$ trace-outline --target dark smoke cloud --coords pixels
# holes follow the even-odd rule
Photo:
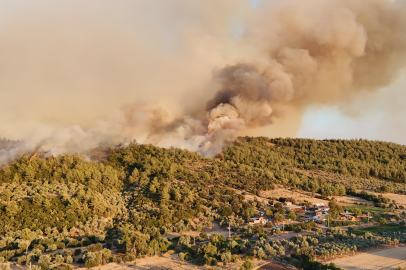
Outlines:
[[[24,3],[8,3],[10,13],[0,23],[0,85],[2,89],[0,122],[2,134],[10,138],[25,140],[19,149],[32,150],[39,146],[50,154],[58,155],[67,152],[83,153],[100,145],[111,145],[134,139],[142,143],[151,143],[164,147],[182,147],[208,155],[213,155],[222,149],[225,142],[274,124],[282,130],[298,130],[304,109],[311,105],[351,104],[361,97],[391,84],[405,64],[406,42],[406,6],[404,1],[376,0],[308,0],[263,1],[259,9],[250,8],[247,1],[222,0],[217,2],[176,0],[172,1],[142,1],[94,2],[66,1],[56,2],[40,1],[40,6]],[[230,23],[236,20],[244,23],[244,35],[233,39]],[[9,149],[0,154],[4,163],[18,149]]]

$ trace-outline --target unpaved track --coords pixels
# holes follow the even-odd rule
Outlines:
[[[347,270],[366,270],[389,269],[395,269],[400,266],[402,267],[406,267],[406,246],[403,245],[398,247],[390,248],[374,252],[368,253],[361,253],[361,254],[345,258],[339,259],[333,261],[336,265]]]

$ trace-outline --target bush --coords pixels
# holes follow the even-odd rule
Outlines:
[[[10,264],[6,263],[0,263],[0,270],[10,270]]]
[[[65,262],[69,264],[72,263],[73,263],[73,258],[71,256],[67,256],[65,260]]]
[[[42,269],[40,270],[48,270],[48,264],[45,262],[42,263],[40,268]]]
[[[288,213],[287,218],[292,220],[296,220],[297,218],[296,214],[295,213],[291,211],[291,212]]]
[[[234,254],[231,256],[231,262],[234,263],[238,262],[240,259],[240,257],[238,255]]]
[[[265,240],[268,239],[268,235],[264,232],[260,233],[259,232],[258,238],[261,238],[259,239],[264,238]]]
[[[221,208],[220,212],[222,216],[226,217],[230,216],[233,212],[231,208],[229,206],[225,206]]]
[[[56,255],[54,259],[54,262],[59,263],[63,263],[64,261],[64,259],[62,255]]]
[[[88,259],[87,261],[86,259],[85,266],[87,268],[92,268],[98,266],[98,262],[94,259]]]
[[[56,269],[61,270],[72,270],[72,268],[70,266],[65,264],[62,264]]]
[[[184,261],[185,255],[185,253],[181,252],[182,253],[178,253],[180,254],[178,255],[180,260],[183,261]]]
[[[127,253],[123,258],[123,261],[126,262],[130,262],[135,260],[135,255]]]
[[[241,266],[240,269],[241,270],[248,270],[253,268],[253,264],[249,261],[244,262]]]
[[[201,239],[205,240],[209,238],[208,237],[207,233],[203,232],[202,231],[199,235]]]
[[[387,222],[387,220],[386,219],[381,217],[378,222],[380,226],[382,226],[386,224]]]
[[[60,249],[64,249],[65,247],[65,243],[64,242],[60,242],[59,244],[58,242],[57,248]]]
[[[122,262],[122,258],[119,256],[114,256],[113,258],[113,262],[117,262],[115,263],[120,264]]]
[[[75,249],[74,254],[76,256],[81,254],[82,250],[80,249]]]
[[[24,255],[20,257],[19,257],[17,261],[19,263],[17,264],[24,265],[25,265],[27,260],[26,256]]]
[[[86,248],[86,250],[93,252],[95,252],[99,251],[103,249],[103,247],[101,243],[96,243],[98,244],[88,245]]]

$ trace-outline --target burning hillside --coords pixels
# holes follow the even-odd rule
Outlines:
[[[271,125],[279,119],[286,125],[298,125],[305,109],[314,104],[327,105],[349,103],[391,84],[405,64],[406,40],[405,1],[373,0],[312,0],[308,1],[290,0],[286,1],[263,1],[259,10],[242,2],[224,1],[216,6],[208,3],[176,1],[164,4],[161,11],[149,4],[133,4],[129,1],[98,6],[100,10],[110,15],[106,18],[92,12],[92,6],[78,1],[52,6],[48,12],[27,6],[25,10],[28,20],[7,18],[0,33],[3,41],[1,53],[3,74],[1,86],[12,98],[15,89],[38,101],[26,117],[8,105],[4,106],[10,117],[0,118],[6,136],[24,140],[17,147],[1,151],[1,161],[5,161],[22,149],[31,151],[39,147],[50,154],[57,155],[67,152],[87,153],[91,149],[136,140],[141,143],[150,143],[160,146],[185,148],[212,157],[223,148],[225,143],[254,128]],[[149,44],[134,33],[146,33],[144,28],[137,25],[137,31],[129,31],[127,22],[121,18],[133,18],[134,14],[126,14],[148,11],[148,17],[137,16],[139,25],[150,23],[154,31],[169,21],[177,35],[180,44],[173,44],[166,40],[160,48],[160,39],[167,30],[156,30],[160,35],[152,36]],[[243,35],[232,37],[224,31],[232,18],[241,18]],[[189,28],[185,26],[189,15],[197,15],[198,21]],[[73,22],[70,16],[79,7],[77,22]],[[48,31],[42,31],[45,24]]]

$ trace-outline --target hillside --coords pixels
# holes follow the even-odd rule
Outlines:
[[[406,189],[406,147],[390,143],[361,140],[338,140],[276,139],[244,137],[229,145],[214,158],[207,158],[189,151],[177,149],[164,149],[149,145],[132,144],[127,147],[114,150],[105,162],[87,161],[76,155],[31,159],[24,156],[3,167],[0,172],[0,256],[7,260],[18,254],[24,254],[27,248],[40,249],[48,248],[52,244],[75,247],[101,242],[113,244],[122,254],[152,255],[158,242],[158,251],[166,251],[173,248],[174,243],[160,236],[175,232],[186,232],[192,229],[198,231],[211,227],[214,220],[236,227],[240,226],[258,210],[265,210],[270,206],[257,200],[248,200],[248,195],[258,195],[277,186],[319,194],[324,198],[349,194],[373,201],[377,206],[397,208],[396,203],[378,196],[358,191],[364,189],[404,193]],[[22,242],[21,230],[35,234],[30,242]],[[208,256],[196,258],[196,263],[204,263]],[[44,239],[48,238],[54,239],[50,245]],[[271,204],[275,198],[268,198]],[[221,220],[229,216],[227,221]]]

